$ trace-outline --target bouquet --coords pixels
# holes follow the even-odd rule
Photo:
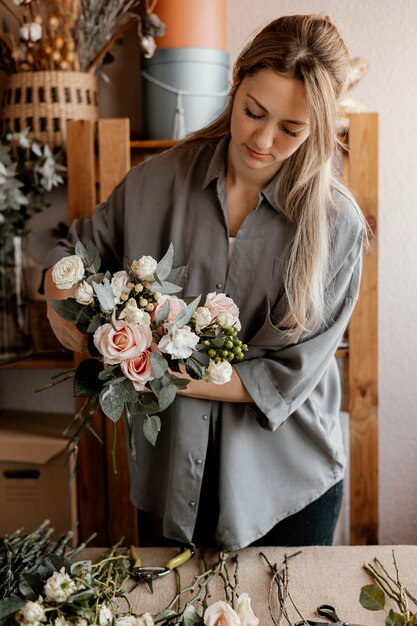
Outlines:
[[[231,361],[243,359],[247,346],[239,340],[237,334],[240,329],[239,310],[231,298],[222,293],[213,292],[208,295],[182,299],[174,295],[182,289],[167,280],[171,271],[174,253],[172,243],[163,258],[158,262],[148,255],[132,262],[127,269],[115,272],[100,272],[101,262],[97,249],[90,241],[85,247],[81,242],[77,242],[73,255],[62,259],[53,266],[52,277],[56,287],[63,289],[75,288],[75,297],[52,301],[53,308],[65,319],[76,323],[78,329],[87,334],[90,353],[96,358],[88,358],[80,363],[74,374],[74,395],[86,398],[82,411],[74,419],[82,418],[83,422],[71,444],[74,452],[82,429],[88,425],[98,403],[106,416],[115,423],[125,412],[133,454],[132,418],[138,413],[144,414],[143,432],[147,440],[154,446],[161,427],[160,414],[174,401],[177,391],[187,387],[189,380],[180,375],[185,372],[192,378],[219,384],[229,382],[232,374]]]

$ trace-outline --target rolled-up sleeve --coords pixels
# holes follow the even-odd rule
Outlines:
[[[257,333],[249,342],[248,359],[235,365],[236,370],[244,385],[252,397],[259,424],[267,430],[274,431],[305,402],[324,375],[341,341],[357,300],[359,288],[362,262],[362,235],[356,239],[343,263],[339,267],[328,289],[328,316],[330,321],[323,330],[310,338],[302,338],[297,344],[288,344],[283,332],[279,330],[273,322],[274,314],[268,311],[265,321]]]

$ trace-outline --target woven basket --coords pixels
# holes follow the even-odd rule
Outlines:
[[[82,72],[46,71],[15,73],[7,77],[3,95],[1,116],[3,129],[9,128],[16,133],[22,131],[29,126],[31,130],[31,136],[49,144],[50,147],[66,146],[67,120],[89,120],[94,121],[98,119],[97,79],[94,75]]]

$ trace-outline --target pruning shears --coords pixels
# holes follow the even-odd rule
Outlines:
[[[151,593],[153,593],[153,580],[165,576],[193,557],[195,553],[194,548],[191,546],[186,547],[181,553],[173,557],[167,562],[166,566],[142,566],[141,561],[133,545],[130,549],[131,558],[133,566],[129,573],[131,577],[135,580],[137,584],[134,588],[141,583],[146,583],[148,586]]]
[[[319,616],[327,618],[328,621],[324,622],[311,620],[307,620],[305,621],[301,620],[296,622],[295,626],[304,626],[306,623],[310,626],[330,626],[331,623],[337,626],[362,626],[364,625],[355,624],[342,620],[339,618],[334,607],[326,604],[322,604],[318,606],[316,611]]]

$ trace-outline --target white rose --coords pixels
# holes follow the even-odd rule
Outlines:
[[[87,620],[83,618],[79,617],[76,618],[76,619],[72,621],[72,626],[89,626]]]
[[[119,316],[119,319],[124,319],[127,323],[132,324],[136,324],[149,327],[151,322],[150,315],[137,306],[137,302],[134,298],[130,298],[126,303],[126,304]]]
[[[23,40],[28,41],[35,42],[41,39],[42,35],[42,29],[41,25],[35,22],[30,23],[24,23],[20,29],[20,35]]]
[[[224,328],[231,328],[237,321],[236,315],[230,311],[226,310],[225,310],[223,311],[222,311],[218,314],[217,319],[218,323]]]
[[[76,591],[76,582],[71,579],[69,575],[65,572],[65,568],[61,568],[60,572],[55,572],[46,582],[44,589],[45,594],[48,600],[59,603],[67,601],[71,594]]]
[[[46,620],[43,606],[38,603],[39,602],[28,601],[19,612],[19,618],[21,617],[23,622],[32,626],[40,626],[40,623]]]
[[[156,269],[157,265],[157,261],[153,257],[144,255],[138,260],[133,261],[130,269],[133,274],[142,281],[153,280],[153,275]]]
[[[113,614],[111,610],[104,602],[100,608],[99,615],[99,622],[100,626],[107,626],[108,624],[112,624],[113,620]]]
[[[111,286],[115,299],[115,304],[121,304],[123,295],[128,296],[131,290],[127,285],[129,282],[129,277],[126,271],[122,270],[115,273],[112,278],[111,282]]]
[[[72,624],[68,621],[66,620],[64,616],[60,616],[54,619],[54,626],[72,626]]]
[[[238,597],[236,604],[234,608],[242,623],[242,626],[258,626],[259,620],[253,612],[251,605],[251,600],[249,595],[245,592]]]
[[[87,305],[91,304],[94,300],[94,291],[91,285],[84,281],[77,287],[75,294],[75,298],[78,303],[83,305]]]
[[[199,340],[199,338],[187,325],[182,328],[177,328],[174,323],[168,323],[168,333],[162,337],[158,344],[158,348],[164,353],[170,354],[173,358],[178,359],[190,357]]]
[[[203,328],[204,328],[210,324],[212,320],[212,316],[210,310],[206,307],[198,307],[193,315],[193,319],[196,325],[196,329],[198,332]]]
[[[205,626],[242,626],[241,620],[232,607],[224,601],[221,600],[214,603],[207,608],[204,614],[204,618],[203,619]]]
[[[215,384],[223,384],[231,380],[232,374],[233,369],[231,365],[228,361],[221,361],[217,363],[210,359],[209,365],[206,370],[206,381],[211,382]]]
[[[154,626],[154,622],[152,617],[149,613],[145,613],[139,616],[129,615],[124,616],[116,619],[115,626]]]
[[[65,257],[59,261],[53,266],[52,273],[52,278],[58,289],[70,289],[83,279],[84,275],[84,266],[80,257],[76,255]]]

